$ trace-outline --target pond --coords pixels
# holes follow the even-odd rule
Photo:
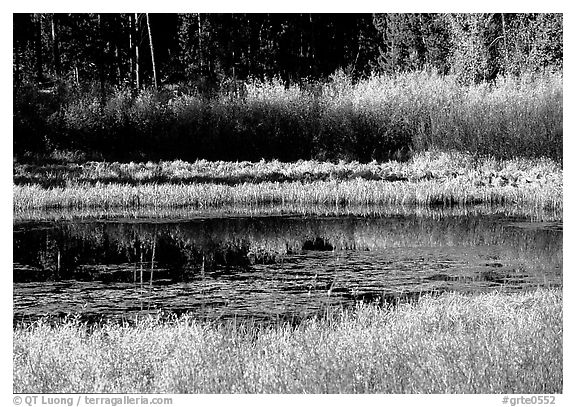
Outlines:
[[[43,316],[79,315],[90,320],[128,318],[161,310],[170,313],[188,312],[200,318],[219,319],[237,318],[274,319],[299,318],[321,312],[331,305],[348,306],[360,301],[392,302],[417,298],[422,294],[448,291],[475,292],[494,290],[509,291],[562,285],[562,222],[534,222],[522,217],[480,214],[429,216],[407,215],[384,216],[239,216],[166,219],[134,219],[31,221],[15,221],[13,231],[13,321],[33,320]]]

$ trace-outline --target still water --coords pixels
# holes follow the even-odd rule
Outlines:
[[[202,318],[298,318],[323,311],[329,305],[352,305],[359,301],[389,302],[445,291],[476,292],[493,290],[510,291],[562,285],[562,222],[533,222],[522,218],[499,215],[435,216],[406,215],[359,217],[351,216],[329,217],[281,216],[138,220],[18,221],[14,223],[13,297],[15,321],[74,314],[90,319],[127,318],[160,310],[177,313],[188,312]]]

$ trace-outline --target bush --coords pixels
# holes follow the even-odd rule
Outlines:
[[[141,91],[137,94],[126,88],[110,89],[104,102],[98,93],[93,91],[44,93],[29,87],[20,89],[15,95],[14,142],[16,153],[61,150],[79,151],[90,157],[95,155],[118,161],[175,159],[244,160],[277,159],[291,162],[299,159],[358,160],[363,162],[408,157],[410,152],[434,149],[465,151],[476,155],[509,158],[517,156],[562,159],[562,74],[550,72],[512,77],[499,77],[494,82],[464,85],[455,77],[426,72],[415,72],[388,76],[377,76],[355,83],[343,73],[337,73],[326,83],[303,84],[286,89],[279,80],[246,83],[242,92],[232,94],[224,89],[215,97],[208,99],[185,88]]]

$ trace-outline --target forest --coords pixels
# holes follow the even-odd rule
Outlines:
[[[13,14],[14,156],[19,160],[115,160],[204,159],[242,160],[279,159],[285,161],[306,159],[371,161],[406,157],[412,152],[434,148],[459,150],[481,155],[544,156],[561,160],[561,124],[563,41],[562,14],[147,14]]]

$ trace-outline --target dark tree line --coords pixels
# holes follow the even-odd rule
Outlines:
[[[435,69],[442,73],[454,73],[466,81],[491,80],[499,74],[512,74],[549,68],[562,69],[563,18],[561,14],[224,14],[37,14],[13,14],[14,31],[13,54],[15,87],[25,83],[48,84],[56,80],[65,80],[77,84],[98,82],[103,94],[107,85],[123,85],[135,88],[175,83],[187,83],[206,90],[231,80],[282,78],[286,86],[304,80],[323,79],[339,69],[356,79],[373,73],[426,69]]]

